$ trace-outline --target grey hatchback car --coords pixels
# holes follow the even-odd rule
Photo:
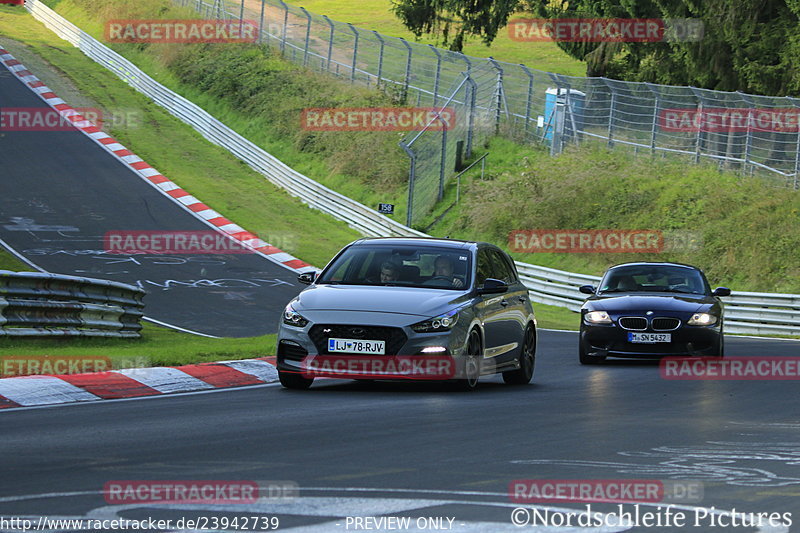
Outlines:
[[[316,377],[339,377],[347,379],[425,379],[451,382],[467,390],[475,389],[480,376],[501,373],[505,383],[526,385],[533,377],[537,339],[536,322],[527,289],[520,281],[513,261],[503,250],[489,243],[427,238],[369,238],[356,241],[343,248],[320,273],[310,272],[301,274],[298,279],[309,286],[286,306],[279,327],[277,346],[277,365],[280,381],[286,388],[303,389],[310,387]]]

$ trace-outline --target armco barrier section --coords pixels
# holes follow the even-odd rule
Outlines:
[[[103,337],[139,337],[143,312],[145,291],[134,286],[112,281],[45,273],[0,271],[0,336],[80,336]]]
[[[133,64],[74,25],[37,0],[26,0],[26,6],[32,15],[61,37],[77,47],[89,57],[114,73],[121,79],[194,128],[210,141],[224,148],[246,163],[273,183],[312,207],[329,214],[368,236],[426,236],[324,186],[294,170],[223,124],[201,108],[153,80]],[[739,292],[722,300],[727,304],[725,328],[728,333],[790,335],[800,335],[800,295]],[[576,289],[581,285],[595,284],[601,279],[596,276],[578,274],[517,262],[520,277],[529,289],[534,302],[563,307],[578,311],[586,297]]]

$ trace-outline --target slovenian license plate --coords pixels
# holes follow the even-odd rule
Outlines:
[[[328,351],[331,353],[351,353],[377,355],[381,355],[385,354],[385,341],[335,338],[328,338]]]
[[[671,334],[659,333],[638,333],[628,332],[628,341],[632,343],[671,343]]]

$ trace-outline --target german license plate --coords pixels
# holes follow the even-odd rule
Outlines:
[[[377,355],[381,355],[385,354],[385,341],[336,338],[328,338],[328,351],[331,353],[351,353]]]
[[[671,343],[671,334],[659,333],[638,333],[628,332],[628,341],[631,343],[646,343],[650,344],[655,343]]]

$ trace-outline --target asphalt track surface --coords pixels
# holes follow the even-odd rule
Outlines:
[[[102,238],[107,231],[213,231],[209,227],[172,201],[81,132],[76,131],[0,131],[0,238],[34,264],[49,272],[107,279],[135,284],[147,290],[145,313],[147,317],[191,330],[217,336],[242,337],[276,332],[282,305],[302,290],[294,271],[256,254],[170,255],[123,255],[106,253]],[[4,66],[0,66],[0,107],[49,109],[48,105],[12,75]]]
[[[15,409],[0,413],[3,458],[0,515],[7,517],[179,518],[256,516],[280,518],[280,531],[357,531],[347,517],[397,517],[454,519],[449,531],[577,531],[569,528],[514,527],[510,515],[517,506],[506,495],[510,481],[520,479],[629,479],[700,481],[703,489],[693,501],[682,503],[688,527],[607,528],[603,531],[757,531],[749,527],[714,528],[703,510],[789,513],[794,526],[762,531],[797,531],[800,518],[800,397],[796,381],[673,381],[660,378],[658,363],[618,361],[594,367],[579,366],[575,332],[540,332],[534,384],[509,388],[497,378],[484,378],[475,392],[461,393],[432,384],[368,383],[334,380],[319,381],[308,391],[287,391],[275,385],[202,394],[31,409]],[[106,482],[125,480],[221,480],[290,481],[300,486],[300,498],[234,505],[134,503],[120,506],[107,503],[101,493]],[[800,356],[799,342],[728,337],[729,356]],[[585,503],[563,502],[530,505],[585,511]],[[615,504],[592,504],[592,512],[618,512]],[[640,504],[639,512],[654,511],[661,504]],[[635,510],[631,502],[622,511]]]

